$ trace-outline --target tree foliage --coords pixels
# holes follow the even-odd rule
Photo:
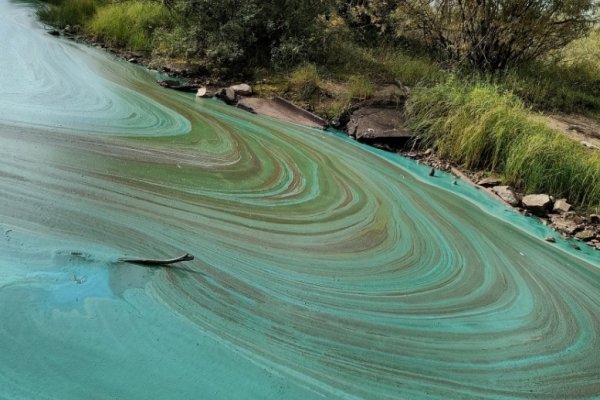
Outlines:
[[[164,2],[178,17],[189,33],[187,40],[193,40],[197,56],[203,60],[208,68],[217,68],[228,72],[245,69],[249,66],[258,66],[270,65],[284,67],[295,64],[302,60],[310,60],[327,47],[326,38],[320,17],[329,15],[330,3],[326,0],[287,0],[277,1],[255,0],[165,0]]]
[[[586,33],[594,23],[597,9],[596,0],[406,0],[397,2],[395,15],[400,33],[416,36],[438,52],[444,59],[462,63],[466,62],[481,69],[496,70],[524,61],[535,59],[551,50],[560,48]]]

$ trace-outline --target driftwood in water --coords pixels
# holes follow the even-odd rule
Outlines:
[[[163,260],[157,259],[149,259],[127,258],[121,258],[117,261],[121,262],[125,262],[134,264],[156,266],[167,266],[167,265],[181,262],[194,260],[194,256],[188,253],[176,258]]]

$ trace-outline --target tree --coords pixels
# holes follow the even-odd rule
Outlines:
[[[194,40],[194,46],[197,51],[195,56],[203,61],[208,70],[232,73],[249,70],[254,66],[285,66],[303,61],[309,61],[312,56],[323,48],[322,37],[319,24],[319,16],[328,14],[331,5],[329,0],[283,0],[279,1],[257,0],[162,0],[164,4],[178,16]]]
[[[468,63],[478,68],[488,70],[500,70],[517,63],[534,59],[554,49],[561,48],[573,40],[585,34],[592,26],[595,21],[597,6],[596,0],[405,0],[399,4],[394,13],[400,34],[421,38],[444,59],[462,63]]]

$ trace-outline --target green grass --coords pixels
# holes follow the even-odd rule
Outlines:
[[[104,6],[98,9],[89,23],[86,27],[89,32],[99,37],[109,45],[114,46],[120,46],[138,50],[150,50],[153,46],[153,33],[157,28],[162,27],[170,23],[171,16],[166,7],[159,3],[143,1],[129,1],[122,3],[117,3]]]
[[[503,92],[496,86],[488,83],[469,83],[453,77],[447,81],[432,87],[421,87],[415,90],[408,103],[406,112],[412,127],[420,134],[424,146],[434,146],[440,155],[466,167],[492,171],[503,175],[506,183],[527,193],[544,192],[559,197],[566,197],[574,204],[586,208],[600,206],[600,155],[541,123],[532,120],[522,102],[511,93]]]
[[[396,81],[408,86],[414,86],[418,84],[434,84],[443,80],[447,77],[448,73],[442,70],[441,67],[430,58],[423,56],[412,55],[401,51],[385,50],[380,50],[375,56],[377,60],[381,63],[388,75]]]
[[[299,98],[303,100],[308,100],[319,91],[321,80],[320,75],[315,64],[305,64],[295,69],[290,75],[288,81],[288,90],[298,94]]]
[[[348,82],[349,85],[348,94],[351,99],[360,101],[365,100],[373,96],[374,90],[374,85],[368,77],[360,75],[351,76]]]
[[[84,26],[95,13],[97,8],[105,2],[104,0],[51,0],[45,7],[38,9],[38,17],[44,22],[59,28],[63,28],[67,25],[77,25]]]

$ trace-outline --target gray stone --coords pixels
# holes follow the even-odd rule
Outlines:
[[[583,230],[583,226],[575,221],[575,220],[553,215],[550,219],[554,228],[561,232],[565,233],[569,235],[572,235],[579,231]]]
[[[237,106],[243,109],[257,114],[264,115],[293,123],[320,129],[325,129],[326,122],[314,115],[282,99],[277,98],[269,99],[254,97],[243,97],[238,100]]]
[[[205,98],[210,98],[216,95],[215,91],[208,88],[204,86],[201,87],[197,89],[196,97]]]
[[[485,187],[493,187],[498,186],[502,183],[500,179],[495,177],[487,177],[476,183],[479,185]]]
[[[589,217],[590,223],[595,224],[600,224],[600,215],[595,214],[591,214]]]
[[[347,127],[348,134],[353,137],[359,140],[365,140],[392,139],[406,141],[414,137],[414,133],[409,130],[405,127],[406,124],[402,115],[402,110],[394,108],[388,108],[372,106],[366,106],[356,110],[351,114]]]
[[[234,92],[236,95],[243,96],[248,96],[252,95],[253,92],[251,86],[247,84],[239,84],[237,85],[230,86],[230,87]]]
[[[236,95],[234,90],[230,87],[222,89],[221,89],[219,93],[218,92],[218,97],[222,99],[225,103],[230,104],[235,104],[236,99]]]
[[[566,213],[570,211],[572,207],[567,201],[566,199],[558,199],[554,204],[553,208],[553,212],[560,214],[562,214]]]
[[[585,230],[576,234],[575,237],[576,238],[583,241],[589,241],[595,238],[596,236],[594,232],[590,230]]]
[[[551,243],[556,243],[556,239],[553,237],[547,237],[546,236],[545,241]]]
[[[523,197],[522,202],[523,206],[529,211],[533,214],[537,216],[546,216],[548,212],[552,209],[553,202],[549,195],[545,194],[536,194]]]
[[[518,206],[520,203],[518,197],[512,189],[508,186],[496,186],[492,188],[492,191],[500,197],[504,201],[510,205],[514,207]]]

